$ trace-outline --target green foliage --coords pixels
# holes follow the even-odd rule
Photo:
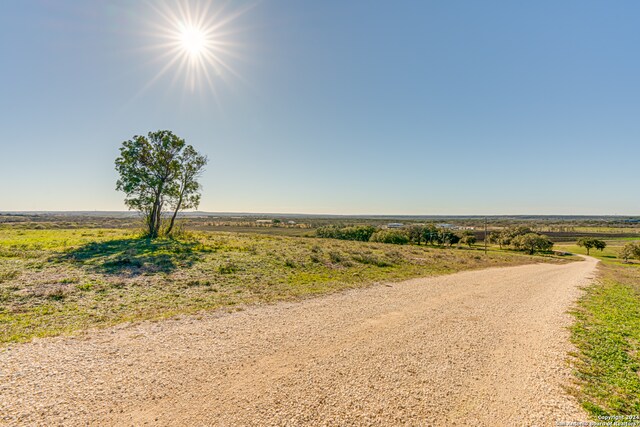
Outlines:
[[[625,263],[631,259],[636,259],[640,260],[640,243],[636,242],[629,242],[622,247],[619,253],[619,257],[623,259]]]
[[[475,235],[472,231],[466,230],[463,234],[460,239],[460,243],[465,244],[466,244],[470,247],[474,244],[476,243],[477,239]]]
[[[383,243],[404,245],[409,243],[409,238],[406,232],[399,230],[386,229],[377,231],[371,236],[370,241],[375,242]]]
[[[424,235],[425,226],[421,225],[410,225],[406,230],[409,241],[412,243],[419,245],[425,240]]]
[[[553,242],[551,242],[547,236],[536,234],[538,233],[527,233],[527,234],[515,236],[511,241],[511,245],[517,250],[522,250],[527,252],[530,254],[534,254],[536,252],[546,252],[550,251],[553,247]]]
[[[436,239],[437,243],[441,245],[451,246],[460,242],[460,236],[454,232],[450,230],[446,229],[440,229],[437,234]]]
[[[579,350],[575,365],[579,388],[578,398],[586,410],[593,415],[637,415],[640,411],[640,322],[640,270],[635,266],[628,266],[607,264],[601,267],[601,281],[588,288],[574,313],[576,321],[572,328],[572,340]]]
[[[597,239],[594,239],[594,248],[602,252],[607,247],[607,243],[605,241]]]
[[[345,227],[329,226],[321,227],[316,230],[316,236],[326,238],[330,238],[343,240],[364,241],[369,241],[376,230],[376,227],[363,225],[364,226],[355,226]]]
[[[493,235],[492,240],[499,244],[500,248],[512,245],[513,240],[517,237],[532,233],[534,232],[528,227],[524,226],[518,226],[506,228],[502,230],[498,233]]]
[[[590,252],[590,249],[595,248],[602,251],[606,248],[606,242],[594,238],[586,237],[582,237],[577,240],[577,246],[584,247],[587,251],[588,256]]]
[[[438,230],[433,223],[422,227],[422,238],[425,243],[431,245],[438,244]]]
[[[177,212],[182,209],[197,208],[200,198],[197,179],[207,161],[206,157],[200,155],[191,145],[186,145],[185,141],[169,131],[150,132],[146,137],[137,135],[130,140],[124,141],[120,150],[120,155],[115,162],[119,178],[116,184],[116,189],[125,193],[125,204],[131,209],[140,211],[144,214],[148,238],[156,238],[160,234],[163,214],[167,209],[172,208],[173,213],[167,233],[171,232]]]
[[[488,235],[488,243],[494,244],[498,244],[502,249],[502,241],[501,237],[502,235],[500,231],[491,231]]]

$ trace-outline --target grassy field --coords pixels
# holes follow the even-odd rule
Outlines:
[[[251,234],[199,232],[186,235],[178,240],[160,239],[153,241],[137,238],[133,231],[124,229],[75,229],[37,230],[0,228],[0,343],[16,342],[130,321],[164,318],[180,314],[216,309],[239,310],[243,304],[268,303],[364,286],[381,281],[395,281],[412,277],[442,274],[469,269],[544,261],[562,262],[556,259],[493,251],[486,257],[478,250],[429,248],[343,241],[338,240]]]
[[[629,240],[625,239],[607,240],[608,246],[603,252],[591,250],[591,255],[601,259],[598,282],[587,288],[574,313],[576,321],[572,329],[572,339],[578,349],[575,359],[575,367],[577,382],[576,393],[584,408],[593,416],[604,415],[640,415],[640,262],[625,264],[617,257],[618,250]],[[586,249],[567,244],[564,249],[578,253],[586,254]]]

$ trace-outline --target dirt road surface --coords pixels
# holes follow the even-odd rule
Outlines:
[[[255,425],[405,425],[428,426],[470,425],[481,426],[553,425],[557,422],[588,419],[564,388],[571,380],[571,370],[567,364],[569,309],[579,294],[579,287],[592,280],[597,261],[590,257],[583,261],[560,265],[542,264],[484,270],[378,286],[297,302],[255,307],[231,314],[214,314],[98,330],[73,338],[42,339],[31,343],[14,345],[0,353],[0,425],[217,425],[224,426]]]

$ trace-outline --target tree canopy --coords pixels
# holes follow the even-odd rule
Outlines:
[[[622,246],[624,247],[620,250],[619,257],[628,263],[629,259],[640,259],[640,243],[636,242],[630,242]]]
[[[511,240],[511,245],[518,250],[522,250],[526,251],[530,254],[534,254],[536,252],[546,252],[551,250],[554,244],[549,240],[547,236],[542,235],[531,232],[533,233],[522,234],[515,237]]]
[[[577,240],[577,246],[584,247],[587,251],[588,256],[590,252],[590,249],[594,248],[603,251],[606,247],[606,242],[594,238],[586,237],[582,237]]]
[[[115,160],[116,169],[119,174],[116,189],[125,193],[125,203],[129,209],[139,210],[144,216],[147,235],[153,239],[163,232],[168,234],[172,232],[177,214],[180,210],[197,208],[200,201],[200,185],[197,180],[207,162],[207,158],[196,151],[191,145],[187,145],[184,139],[180,138],[167,129],[154,132],[149,132],[147,136],[136,135],[131,139],[123,142],[120,151],[120,156]],[[166,228],[162,229],[163,215],[171,212],[169,224]]]

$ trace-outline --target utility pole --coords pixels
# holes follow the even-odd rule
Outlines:
[[[485,215],[484,230],[484,250],[485,256],[487,253],[487,242],[488,238],[487,233],[487,218]]]

